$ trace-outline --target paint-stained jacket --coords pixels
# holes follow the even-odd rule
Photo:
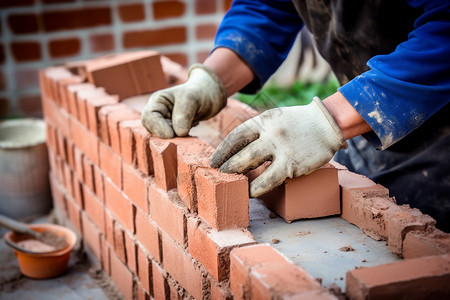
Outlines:
[[[386,149],[411,133],[447,105],[450,99],[450,2],[446,0],[425,1],[415,0],[322,0],[318,1],[260,0],[234,0],[232,7],[223,20],[216,36],[215,47],[227,47],[239,54],[253,69],[257,78],[243,90],[249,92],[256,92],[279,66],[288,54],[298,32],[305,24],[313,34],[319,51],[330,64],[342,85],[339,90],[371,127],[373,131],[363,136],[378,149]]]

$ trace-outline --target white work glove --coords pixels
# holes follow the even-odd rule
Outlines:
[[[347,147],[347,143],[334,120],[318,97],[315,97],[309,105],[270,109],[258,116],[248,120],[234,129],[221,143],[211,157],[210,163],[212,167],[220,167],[220,171],[228,173],[244,173],[257,167],[267,161],[273,161],[268,168],[250,184],[250,197],[257,197],[282,184],[286,179],[308,174],[312,172],[331,160],[336,151]]]
[[[200,64],[195,64],[189,69],[188,80],[184,83],[173,87],[158,91],[152,94],[141,115],[142,124],[146,127],[149,132],[163,138],[172,138],[176,136],[186,136],[193,125],[197,125],[199,121],[207,119],[217,114],[226,104],[227,100],[225,88],[216,74],[211,70],[205,66]]]

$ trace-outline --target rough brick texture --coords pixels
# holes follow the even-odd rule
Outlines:
[[[220,230],[232,228],[247,227],[249,222],[248,209],[248,181],[246,177],[242,175],[226,174],[214,169],[198,168],[195,174],[195,182],[197,191],[198,207],[199,216],[206,221],[209,225],[215,229]]]
[[[384,299],[388,298],[397,299],[401,298],[406,299],[444,299],[450,297],[450,287],[448,283],[450,280],[450,257],[448,254],[441,256],[433,256],[406,260],[401,262],[389,264],[368,268],[362,268],[347,272],[346,279],[346,293],[350,299]]]
[[[230,99],[224,111],[202,124],[217,134],[164,140],[151,136],[141,123],[136,108],[107,90],[86,82],[87,62],[67,63],[67,67],[51,67],[39,72],[50,162],[50,180],[57,218],[83,236],[85,245],[117,285],[125,299],[336,299],[302,269],[292,263],[269,245],[251,245],[257,242],[246,228],[249,224],[248,184],[265,166],[246,175],[226,174],[209,168],[209,158],[221,135],[256,114],[243,104]],[[406,206],[397,206],[393,198],[389,198],[388,190],[334,162],[327,175],[334,186],[330,191],[336,195],[336,171],[341,189],[342,217],[361,228],[370,237],[387,240],[389,249],[400,256],[405,256],[404,264],[416,257],[428,259],[431,255],[447,254],[450,250],[449,235],[434,228],[434,219]],[[385,286],[404,287],[395,277],[386,284],[368,282],[359,270],[352,271],[348,277],[351,288],[358,293],[379,293]],[[167,86],[186,81],[186,70],[164,57],[161,60],[165,74],[162,77]],[[431,282],[431,296],[447,295],[446,285],[441,284],[447,273],[433,277],[422,272],[431,270],[424,267],[413,281],[419,285]],[[119,62],[131,59],[127,54],[123,60],[116,54],[113,58]],[[151,72],[162,73],[159,61]],[[375,272],[377,267],[362,269],[364,272]],[[445,260],[441,265],[447,264],[448,256],[434,256]],[[131,21],[124,10],[122,19]],[[288,183],[285,188],[287,193],[291,191]],[[340,212],[335,206],[332,214]]]

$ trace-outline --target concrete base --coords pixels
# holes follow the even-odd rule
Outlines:
[[[357,227],[338,217],[332,217],[317,219],[300,220],[288,224],[282,218],[270,212],[259,199],[250,199],[250,225],[249,230],[254,236],[258,243],[268,243],[295,263],[302,267],[310,274],[316,278],[321,278],[323,286],[329,287],[335,282],[344,292],[345,286],[345,275],[347,271],[360,267],[369,267],[384,264],[401,260],[388,249],[385,241],[376,241],[367,236]],[[345,252],[343,247],[350,247],[355,250]]]

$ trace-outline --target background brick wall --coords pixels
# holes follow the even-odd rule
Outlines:
[[[217,27],[231,3],[231,0],[135,0],[125,1],[113,0],[109,1],[99,0],[1,0],[0,5],[0,118],[16,116],[25,116],[42,117],[39,88],[38,71],[44,67],[61,64],[67,61],[83,60],[106,54],[142,49],[151,49],[159,52],[184,66],[203,60],[211,49]]]

